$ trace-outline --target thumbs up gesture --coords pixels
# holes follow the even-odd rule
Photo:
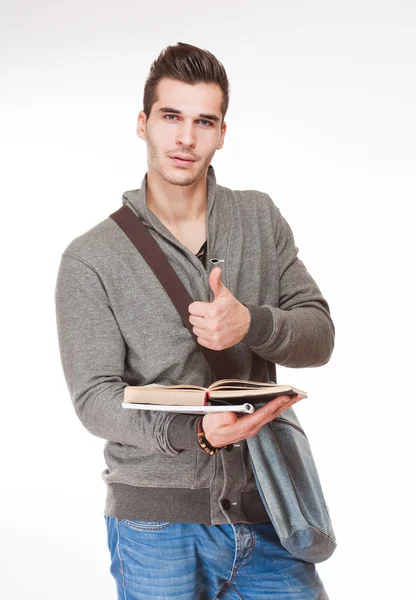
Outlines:
[[[240,342],[247,332],[250,324],[250,314],[248,308],[239,302],[225,286],[221,279],[222,267],[214,267],[209,276],[209,284],[214,296],[213,302],[194,302],[189,305],[190,316],[189,320],[193,327],[193,331],[197,337],[197,341],[201,345],[214,350],[222,350],[233,346]]]

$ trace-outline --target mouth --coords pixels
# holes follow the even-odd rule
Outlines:
[[[192,165],[195,161],[195,159],[190,158],[186,157],[176,156],[172,156],[170,157],[174,164],[178,166],[184,166],[186,167]]]

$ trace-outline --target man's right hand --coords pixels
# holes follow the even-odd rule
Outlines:
[[[221,448],[230,444],[234,444],[253,436],[267,423],[271,421],[292,405],[302,400],[302,396],[277,396],[249,415],[237,416],[236,412],[207,413],[202,420],[202,427],[205,433],[205,436],[209,443],[216,448]]]
[[[213,446],[218,448],[235,443],[256,435],[261,428],[267,423],[271,421],[286,409],[302,399],[301,395],[291,396],[283,395],[275,398],[253,412],[255,413],[238,416],[236,412],[207,413],[203,418],[202,425],[207,441]]]

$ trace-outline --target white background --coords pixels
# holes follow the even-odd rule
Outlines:
[[[115,600],[117,590],[110,574],[103,512],[106,488],[101,479],[104,441],[88,434],[74,413],[61,368],[55,326],[54,287],[61,253],[70,241],[118,209],[123,191],[138,188],[146,170],[145,143],[135,135],[136,116],[142,107],[143,84],[151,63],[165,46],[181,41],[209,49],[224,63],[230,80],[231,97],[225,146],[213,159],[218,183],[236,189],[258,189],[269,193],[292,227],[299,254],[329,303],[336,328],[336,347],[330,363],[317,369],[278,369],[278,380],[308,390],[310,398],[296,409],[312,445],[339,544],[333,558],[317,567],[332,600],[414,599],[415,497],[410,486],[414,477],[414,252],[411,204],[415,202],[416,7],[410,0],[289,1],[157,2],[74,0],[66,3],[26,0],[3,6],[0,21],[1,64],[2,266],[2,383],[1,483],[0,594],[6,600],[24,599],[61,600],[85,599]]]

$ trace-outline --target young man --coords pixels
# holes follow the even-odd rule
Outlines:
[[[124,193],[122,200],[142,219],[194,300],[188,307],[197,345],[155,276],[135,247],[110,217],[71,242],[62,255],[56,286],[57,323],[63,369],[77,415],[91,433],[107,440],[104,451],[107,467],[102,474],[108,490],[105,511],[112,570],[120,600],[177,598],[183,600],[290,598],[305,600],[328,598],[313,565],[296,559],[282,547],[262,503],[252,474],[245,440],[299,399],[283,395],[251,414],[238,417],[232,412],[199,416],[183,414],[125,410],[121,407],[125,385],[168,384],[184,383],[209,386],[213,377],[199,345],[218,351],[228,349],[230,359],[239,366],[241,379],[249,379],[254,352],[263,359],[265,381],[269,363],[295,367],[320,366],[330,359],[334,341],[334,329],[327,303],[298,256],[291,229],[267,194],[254,191],[236,191],[217,185],[211,161],[216,151],[223,147],[227,127],[224,120],[228,105],[228,80],[223,66],[211,53],[183,43],[165,49],[153,64],[144,90],[144,108],[138,116],[137,133],[147,144],[148,170],[139,189]],[[199,444],[196,427],[202,427],[210,453]]]

